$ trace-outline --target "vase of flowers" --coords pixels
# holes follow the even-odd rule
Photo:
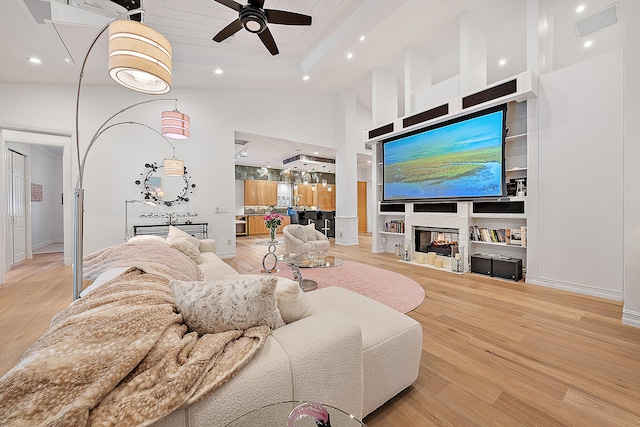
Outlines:
[[[272,212],[268,212],[263,218],[266,226],[269,230],[270,234],[269,242],[276,242],[276,233],[277,227],[281,225],[283,218],[284,217],[280,214]]]

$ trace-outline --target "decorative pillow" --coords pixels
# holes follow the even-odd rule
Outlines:
[[[299,282],[285,278],[278,278],[276,293],[277,304],[284,322],[288,324],[309,316],[312,314],[312,309],[305,294],[300,287]]]
[[[185,238],[186,239],[179,239],[172,242],[169,246],[183,253],[193,260],[198,265],[202,263],[203,261],[201,254],[197,247],[195,246],[189,241]]]
[[[137,235],[132,237],[127,241],[130,242],[135,242],[139,241],[146,242],[160,242],[164,244],[166,243],[165,238],[161,236],[155,235]]]
[[[298,282],[284,277],[256,275],[242,274],[241,277],[252,278],[255,280],[266,277],[273,277],[277,278],[277,284],[275,294],[277,302],[277,306],[285,325],[309,316],[312,314],[312,309],[305,294],[300,287]],[[239,275],[227,275],[222,278],[227,279],[237,278]]]
[[[170,224],[168,234],[166,238],[166,243],[169,245],[175,241],[181,239],[187,239],[191,243],[199,250],[200,243],[199,239],[194,237],[180,229],[171,225]]]
[[[287,229],[290,233],[292,235],[298,239],[304,242],[307,240],[306,235],[304,228],[304,226],[300,225],[295,225]]]
[[[265,325],[275,329],[285,325],[277,306],[275,292],[277,281],[275,277],[262,276],[258,279],[241,275],[237,275],[232,278],[200,282],[191,282],[171,281],[171,287],[178,310],[183,316],[185,322],[191,329],[201,335],[239,329],[247,329],[254,326]]]
[[[316,232],[315,225],[313,224],[310,224],[303,226],[306,237],[306,241],[315,241],[317,240],[316,236]]]

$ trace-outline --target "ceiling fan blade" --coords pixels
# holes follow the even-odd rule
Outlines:
[[[213,37],[213,40],[219,43],[223,41],[229,37],[233,35],[241,29],[242,29],[242,25],[240,19],[236,19],[220,31],[217,35]]]
[[[213,0],[223,5],[235,10],[239,12],[241,10],[242,6],[242,5],[238,3],[233,0]]]
[[[264,0],[248,0],[248,5],[262,9],[264,5]]]
[[[291,12],[281,10],[265,9],[266,14],[268,23],[278,24],[285,25],[311,25],[312,21],[312,17],[307,15]]]
[[[258,34],[258,35],[262,42],[272,55],[278,55],[279,51],[271,33],[268,27]]]

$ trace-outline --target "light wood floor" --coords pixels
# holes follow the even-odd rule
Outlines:
[[[426,300],[409,315],[423,324],[423,350],[419,378],[413,385],[364,420],[370,426],[640,426],[640,329],[620,324],[622,303],[529,285],[469,274],[456,275],[401,263],[392,254],[370,254],[370,236],[362,235],[359,246],[331,246],[332,255],[393,270],[413,278],[426,290]],[[0,286],[0,376],[12,367],[20,356],[47,327],[52,316],[71,302],[71,267],[62,265],[61,254],[45,254],[21,264],[8,273],[8,282]],[[248,272],[259,266],[267,247],[256,245],[251,237],[239,237],[237,247],[237,258],[227,261],[240,272]]]

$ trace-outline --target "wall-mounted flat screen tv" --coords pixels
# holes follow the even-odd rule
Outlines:
[[[493,108],[456,118],[402,135],[383,140],[383,201],[413,201],[442,199],[446,200],[457,199],[499,197],[503,196],[505,187],[504,154],[506,104]]]

